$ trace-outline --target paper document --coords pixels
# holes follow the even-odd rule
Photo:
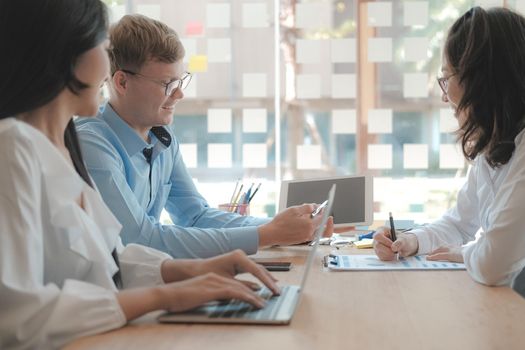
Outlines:
[[[422,255],[402,258],[396,261],[382,261],[375,255],[330,255],[325,257],[325,266],[332,270],[461,270],[465,269],[465,265],[461,263],[457,263],[441,261],[432,261],[426,260],[426,256]]]

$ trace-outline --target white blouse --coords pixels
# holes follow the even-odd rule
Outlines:
[[[516,148],[509,162],[503,166],[494,169],[490,167],[483,155],[477,157],[469,173],[467,182],[459,192],[456,206],[451,209],[440,219],[429,225],[414,231],[418,238],[420,254],[425,254],[443,245],[461,245],[474,240],[477,232],[481,228],[481,234],[478,241],[463,248],[462,253],[468,272],[478,282],[490,285],[512,285],[516,283],[516,278],[525,266],[525,129],[515,139]],[[519,278],[524,278],[524,273]]]
[[[10,118],[0,121],[0,348],[57,348],[77,337],[98,333],[123,326],[127,322],[116,298],[117,290],[111,277],[118,269],[110,253],[116,248],[119,254],[124,288],[161,284],[160,263],[170,256],[149,248],[136,245],[122,246],[119,235],[121,227],[104,203],[98,193],[85,183],[52,143],[38,130],[23,122]],[[82,194],[84,210],[75,202]]]

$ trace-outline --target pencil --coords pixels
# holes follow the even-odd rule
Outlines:
[[[235,198],[231,204],[231,206],[230,211],[234,211],[236,204],[237,203],[240,196],[243,188],[243,184],[242,183]]]
[[[238,179],[236,183],[235,188],[232,194],[231,198],[229,202],[229,206],[231,206],[237,191],[237,189],[239,185],[240,179]]]

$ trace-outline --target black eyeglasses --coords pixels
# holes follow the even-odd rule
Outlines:
[[[151,77],[149,77],[139,73],[124,69],[119,69],[123,72],[135,76],[141,77],[152,82],[156,83],[165,87],[165,96],[171,96],[175,90],[179,89],[183,90],[187,87],[191,80],[192,74],[188,72],[184,72],[183,76],[179,79],[172,80],[168,83],[162,81]]]
[[[451,77],[455,75],[456,74],[453,74],[447,77],[436,77],[438,84],[445,95],[449,94],[448,93],[448,81]]]

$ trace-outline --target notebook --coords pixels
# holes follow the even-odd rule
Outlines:
[[[257,309],[247,303],[237,300],[218,301],[209,303],[189,311],[177,313],[169,312],[159,316],[158,321],[165,323],[221,323],[244,324],[289,324],[294,314],[305,287],[306,281],[314,259],[317,248],[319,244],[319,240],[326,225],[333,202],[336,186],[334,183],[329,192],[328,199],[328,203],[323,212],[323,216],[320,224],[314,235],[314,243],[311,248],[308,255],[300,285],[288,285],[281,288],[281,295],[274,297],[268,288],[264,287],[258,292],[266,301],[266,306],[261,309]]]

